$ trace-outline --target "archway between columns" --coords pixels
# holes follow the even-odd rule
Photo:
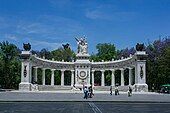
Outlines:
[[[94,74],[94,86],[101,86],[101,73],[102,75],[101,71],[95,71]]]
[[[121,76],[121,71],[119,70],[115,70],[115,85],[120,85],[121,83],[121,77],[120,74]]]
[[[50,69],[46,69],[45,72],[45,85],[50,85],[51,83],[51,70]]]
[[[64,70],[64,85],[69,85],[70,87],[71,83],[71,74],[72,74],[70,70],[66,70],[65,72]]]
[[[42,85],[42,69],[41,68],[37,68],[37,84]]]
[[[106,70],[104,73],[105,79],[104,83],[105,81],[105,86],[110,86],[111,84],[111,76],[112,72],[109,70]]]
[[[59,70],[55,70],[54,73],[54,85],[61,85],[61,71]]]
[[[129,69],[127,67],[124,71],[124,85],[129,85]]]

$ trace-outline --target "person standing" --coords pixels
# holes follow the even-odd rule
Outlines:
[[[87,99],[88,97],[88,89],[86,85],[84,88],[84,99]]]
[[[119,95],[119,90],[117,85],[115,88],[115,95]]]
[[[110,95],[112,95],[112,86],[110,86]]]

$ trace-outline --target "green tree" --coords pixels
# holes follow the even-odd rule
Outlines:
[[[95,54],[91,55],[90,60],[97,61],[102,61],[102,60],[106,61],[110,61],[115,58],[116,58],[116,52],[114,44],[106,43],[102,43],[104,44],[99,43],[99,45],[98,43],[96,47],[97,51],[97,54]],[[105,71],[105,77],[106,85],[110,85],[111,83],[111,76],[110,71]],[[99,85],[100,80],[97,80],[101,78],[97,77],[96,76],[95,81],[99,81],[97,82]],[[96,74],[98,74],[97,72]]]
[[[4,88],[18,88],[18,85],[20,81],[20,74],[21,64],[19,60],[19,50],[14,44],[10,44],[7,40],[5,43],[5,41],[1,43],[0,44],[0,60],[1,58],[0,65],[1,65],[0,72],[0,83],[3,89]]]
[[[170,50],[169,52],[170,44],[170,39],[166,38],[168,39],[162,39],[164,40],[158,39],[160,40],[155,40],[154,42],[149,44],[146,48],[146,51],[148,55],[148,58],[146,63],[147,63],[146,67],[147,77],[147,83],[149,87],[150,90],[153,86],[155,89],[159,89],[160,87],[160,85],[164,84],[168,84],[170,82],[169,75],[169,71],[170,67],[169,62],[169,58]]]
[[[158,76],[157,74],[158,78],[157,77],[156,82],[160,84],[161,85],[166,84],[170,84],[170,47],[168,48],[166,48],[164,53],[158,60],[158,65],[159,63],[157,70],[158,68]]]
[[[96,47],[98,51],[97,55],[99,58],[99,60],[103,60],[108,61],[114,59],[116,57],[116,53],[114,44],[106,43],[102,43],[104,44],[99,43],[99,45],[98,43]]]
[[[71,61],[75,59],[75,55],[74,51],[73,51],[69,48],[66,49],[62,48],[58,48],[58,49],[51,51],[52,57],[56,60],[61,61],[62,60],[67,61]]]

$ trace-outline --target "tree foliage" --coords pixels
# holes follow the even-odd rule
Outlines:
[[[97,51],[97,54],[94,54],[91,56],[91,60],[98,61],[102,61],[102,60],[106,61],[110,61],[116,57],[116,53],[114,44],[106,43],[102,43],[104,44],[99,43],[99,45],[98,43],[96,47]]]
[[[74,51],[73,51],[69,48],[63,49],[65,48],[58,48],[58,49],[51,51],[51,54],[54,59],[60,61],[64,60],[65,61],[71,61],[75,59],[75,55]]]
[[[149,85],[149,89],[151,89],[151,87],[156,87],[154,88],[159,89],[160,85],[165,84],[170,84],[170,73],[169,75],[170,69],[170,65],[169,61],[170,53],[169,47],[170,49],[170,39],[168,38],[166,38],[161,40],[162,39],[156,40],[154,41],[152,45],[151,43],[146,47],[146,51],[148,55],[147,63],[146,67],[147,65],[147,84]]]
[[[21,64],[19,60],[19,50],[14,44],[10,44],[10,43],[6,41],[7,42],[4,42],[0,43],[0,84],[2,88],[17,88],[20,81],[20,74]]]

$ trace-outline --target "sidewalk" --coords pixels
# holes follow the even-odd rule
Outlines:
[[[74,91],[72,90],[68,91],[64,90],[61,90],[57,91],[27,91],[29,92],[25,91],[24,93],[74,93],[72,94],[77,93],[83,93],[83,91]],[[133,94],[150,94],[161,95],[159,93],[153,92],[133,92]],[[96,94],[110,94],[110,91],[94,91],[96,90],[92,91]],[[22,93],[22,92],[18,90],[14,90],[10,92],[15,92]],[[127,94],[127,92],[123,92],[121,91],[118,93],[123,94]],[[113,93],[114,95],[114,90]]]

